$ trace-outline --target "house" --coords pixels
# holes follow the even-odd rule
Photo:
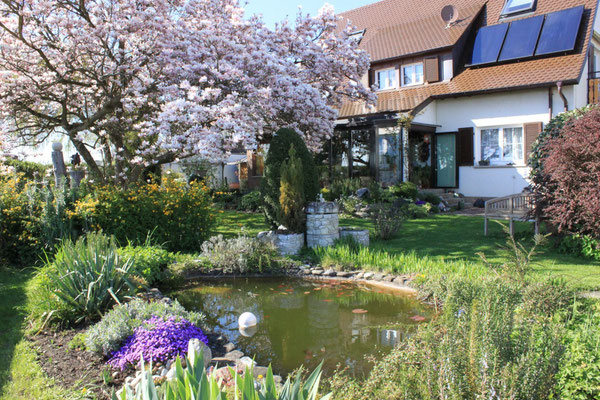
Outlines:
[[[474,197],[497,197],[520,192],[529,185],[527,159],[535,139],[554,115],[599,101],[597,73],[600,68],[600,44],[596,16],[598,0],[456,0],[450,5],[447,0],[384,0],[340,14],[342,24],[349,22],[357,28],[354,36],[371,56],[371,70],[362,83],[376,86],[378,96],[377,104],[370,108],[360,103],[345,103],[339,110],[335,135],[328,147],[330,173],[340,172],[351,177],[370,176],[385,184],[411,180],[424,188],[450,189]]]

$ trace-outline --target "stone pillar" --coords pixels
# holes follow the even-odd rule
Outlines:
[[[53,152],[52,153],[52,160],[54,169],[55,181],[57,187],[65,177],[66,179],[66,169],[63,156],[62,150],[63,146],[60,142],[53,142],[52,145]]]
[[[335,240],[339,239],[339,206],[334,202],[310,202],[306,208],[307,218],[307,243],[308,247],[325,247],[333,245]]]

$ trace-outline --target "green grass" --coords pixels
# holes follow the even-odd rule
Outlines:
[[[384,251],[392,255],[413,253],[435,260],[462,260],[480,264],[482,259],[476,254],[482,251],[491,262],[499,263],[505,258],[500,246],[505,244],[506,238],[501,226],[491,222],[488,237],[483,235],[483,217],[440,214],[424,219],[406,221],[398,234],[393,240],[385,241],[372,240],[371,249]],[[550,243],[540,247],[534,259],[535,272],[539,276],[553,275],[563,277],[576,287],[584,289],[600,289],[600,262],[559,253]],[[260,231],[268,229],[261,214],[243,214],[227,211],[221,214],[218,233],[230,237],[238,234],[241,226],[245,226],[248,235],[254,235]],[[372,229],[369,219],[342,217],[340,221],[340,226],[351,226]],[[532,234],[533,225],[529,223],[515,223],[515,232],[517,237],[530,238]]]
[[[26,287],[32,273],[28,271],[22,271],[5,268],[0,268],[0,330],[0,342],[2,346],[0,352],[0,400],[29,400],[33,399],[40,400],[77,399],[85,398],[84,394],[61,388],[45,375],[37,361],[37,354],[32,344],[24,338],[24,321],[25,317],[24,308],[26,301]]]

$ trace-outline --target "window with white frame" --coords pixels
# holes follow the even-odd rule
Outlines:
[[[402,67],[402,86],[410,86],[423,84],[424,80],[423,63],[418,63],[416,64],[406,65]]]
[[[524,12],[531,11],[535,8],[535,0],[507,0],[502,11],[502,16],[506,16],[510,15]]]
[[[377,78],[378,86],[379,90],[392,89],[397,87],[397,74],[395,68],[391,68],[389,69],[381,70],[377,72]]]
[[[491,165],[522,164],[524,159],[524,139],[522,127],[500,127],[496,128],[489,128],[481,129],[481,161],[489,161]]]

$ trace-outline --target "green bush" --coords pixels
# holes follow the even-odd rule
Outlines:
[[[426,204],[421,206],[413,203],[411,203],[407,205],[404,211],[406,214],[407,218],[412,219],[417,219],[426,218],[429,214],[429,210],[431,210],[431,206],[427,207],[426,208]]]
[[[574,234],[572,235],[566,235],[560,239],[558,246],[560,252],[588,258],[600,261],[600,241],[588,235]]]
[[[167,271],[169,265],[173,263],[177,260],[177,255],[165,250],[161,246],[151,245],[136,246],[129,244],[128,246],[118,249],[119,255],[124,259],[131,259],[133,263],[133,272],[144,279],[148,285],[153,285],[160,282],[163,279],[165,271]]]
[[[424,201],[431,204],[435,206],[438,206],[441,202],[442,201],[440,197],[433,193],[429,192],[420,192],[422,193],[418,193],[417,199]]]
[[[510,399],[547,399],[556,389],[556,377],[559,363],[564,353],[560,335],[561,325],[550,319],[532,319],[530,315],[523,315],[521,311],[521,294],[518,286],[500,279],[484,279],[479,281],[463,280],[447,284],[446,301],[442,315],[420,329],[376,365],[365,382],[358,384],[350,378],[342,376],[332,381],[335,398],[344,399],[472,399],[487,398]]]
[[[289,158],[282,163],[281,170],[279,206],[280,206],[280,212],[279,223],[284,226],[289,230],[297,233],[304,232],[305,228],[304,208],[303,177],[303,168],[297,155],[293,144],[289,151]]]
[[[119,189],[111,186],[91,188],[88,194],[76,202],[71,216],[72,220],[81,226],[84,231],[101,231],[115,236],[119,243],[143,244],[150,233],[155,242],[164,244],[166,249],[172,251],[197,251],[202,243],[209,237],[214,224],[214,217],[208,188],[201,183],[193,182],[189,184],[166,177],[161,183],[141,184],[124,189]]]
[[[3,262],[9,265],[18,263],[23,264],[34,262],[44,248],[44,244],[42,240],[40,219],[43,205],[36,186],[22,177],[13,176],[0,178],[0,256]]]
[[[558,375],[558,386],[559,394],[558,399],[589,400],[600,398],[600,311],[597,304],[593,304],[590,308],[581,313],[582,317],[571,322],[566,340],[567,344],[566,354]]]
[[[387,204],[377,204],[372,206],[369,213],[373,226],[375,236],[383,240],[388,240],[393,238],[398,233],[401,228],[403,223],[407,218],[401,208],[397,208]]]
[[[198,326],[204,323],[205,318],[203,314],[194,312],[188,312],[176,301],[169,303],[163,301],[153,302],[149,302],[139,299],[135,299],[127,303],[121,305],[117,305],[102,317],[100,321],[92,326],[86,331],[84,339],[87,350],[99,354],[106,356],[119,349],[121,345],[128,337],[132,335],[137,327],[141,326],[143,322],[154,316],[167,320],[170,316],[178,319],[185,319]]]
[[[70,189],[65,185],[53,186],[45,186],[28,179],[23,173],[6,173],[0,176],[0,260],[9,265],[28,265],[38,262],[44,251],[52,251],[59,240],[76,236],[76,232],[67,217],[67,212],[76,197],[76,192]]]
[[[333,199],[336,200],[342,198],[342,197],[355,196],[358,189],[362,188],[362,184],[359,178],[345,178],[341,179],[334,179],[331,184],[331,188],[330,188]]]
[[[570,304],[572,304],[575,297],[575,291],[567,285],[566,281],[552,278],[531,282],[524,286],[523,291],[523,307],[527,313],[537,315],[544,315],[549,317],[562,310],[567,309]]]
[[[240,206],[241,209],[247,211],[259,211],[262,206],[262,197],[260,191],[253,191],[242,196]]]
[[[350,196],[344,196],[339,199],[338,204],[340,205],[341,211],[349,215],[353,215],[367,204],[357,196],[352,195]]]
[[[39,181],[43,179],[46,174],[46,172],[52,168],[51,165],[47,165],[28,161],[24,161],[8,158],[6,158],[0,163],[4,166],[9,167],[13,169],[15,173],[22,175],[28,180],[32,181],[37,180]]]
[[[54,261],[47,260],[46,265],[38,271],[35,281],[38,286],[31,292],[34,297],[30,304],[33,320],[54,322],[63,325],[77,324],[83,321],[90,321],[101,317],[102,313],[135,292],[135,288],[129,279],[133,269],[133,260],[125,260],[119,256],[114,238],[98,233],[92,233],[75,241],[65,240],[59,248]]]
[[[262,182],[261,192],[263,196],[265,215],[268,223],[275,229],[280,225],[278,220],[280,215],[280,191],[281,169],[283,163],[289,159],[289,151],[293,144],[297,155],[301,162],[304,177],[303,188],[304,195],[303,199],[304,203],[311,201],[316,201],[319,190],[318,176],[316,170],[313,157],[307,148],[301,137],[295,131],[288,129],[281,129],[272,139],[265,162],[265,171],[264,178]]]
[[[219,189],[212,191],[212,201],[216,204],[226,209],[236,209],[241,207],[241,199],[240,190]]]
[[[394,195],[400,198],[408,199],[413,201],[416,200],[419,193],[417,187],[414,183],[410,182],[403,182],[398,185],[391,186],[389,189]]]
[[[268,271],[276,266],[276,250],[274,246],[271,242],[245,236],[240,236],[236,238],[224,239],[222,235],[218,235],[206,241],[202,246],[202,252],[201,257],[209,268],[220,268],[229,273],[252,273]]]

